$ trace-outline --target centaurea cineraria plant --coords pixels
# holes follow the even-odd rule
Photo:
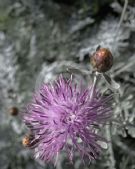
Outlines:
[[[30,131],[30,135],[23,140],[24,144],[33,149],[35,157],[47,162],[53,161],[57,158],[59,154],[62,150],[67,152],[69,158],[71,162],[73,159],[74,152],[78,151],[84,160],[87,156],[91,161],[97,158],[102,149],[101,142],[107,141],[97,133],[97,128],[102,124],[109,120],[112,115],[112,95],[108,96],[102,95],[96,88],[96,81],[92,85],[87,88],[83,89],[81,85],[75,84],[72,78],[66,79],[62,76],[58,76],[60,77],[53,83],[47,84],[43,84],[38,92],[36,92],[32,101],[27,107],[24,116],[24,121]]]

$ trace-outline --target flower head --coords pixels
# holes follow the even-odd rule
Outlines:
[[[97,127],[111,117],[112,111],[111,104],[112,96],[102,96],[99,92],[95,91],[93,95],[93,100],[90,99],[91,88],[84,89],[76,84],[73,84],[72,79],[67,80],[62,77],[58,77],[60,78],[52,84],[44,84],[41,88],[35,95],[33,101],[27,107],[26,113],[24,115],[24,121],[30,130],[31,135],[32,135],[29,147],[33,148],[34,150],[35,157],[45,161],[50,161],[54,159],[58,155],[61,150],[67,151],[70,160],[72,161],[73,155],[75,151],[78,151],[83,158],[88,156],[90,160],[97,158],[100,151],[101,151],[101,147],[98,142],[105,140],[97,134]]]

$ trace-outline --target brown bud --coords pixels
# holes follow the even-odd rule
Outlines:
[[[22,143],[24,147],[26,147],[30,146],[30,136],[28,135],[26,136],[22,139]]]
[[[9,110],[9,114],[13,116],[17,116],[19,112],[18,108],[16,107],[11,107]]]
[[[101,48],[97,50],[91,57],[91,63],[94,69],[99,72],[102,73],[106,72],[107,71],[112,67],[113,63],[113,57],[110,51],[108,50],[110,49],[105,48]]]

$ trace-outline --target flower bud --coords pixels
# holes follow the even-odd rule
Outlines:
[[[110,70],[111,66],[112,68],[113,62],[113,58],[112,53],[108,50],[110,49],[105,48],[101,48],[97,50],[91,57],[91,63],[94,69],[99,72],[102,73],[106,72],[106,71]]]
[[[18,108],[16,107],[11,107],[9,110],[9,114],[12,116],[17,116],[19,112]]]
[[[30,144],[30,136],[28,135],[26,136],[22,139],[22,143],[24,147],[28,147]]]

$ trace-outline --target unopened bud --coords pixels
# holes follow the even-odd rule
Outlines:
[[[108,50],[110,49],[105,48],[101,48],[97,50],[91,57],[91,63],[94,69],[98,72],[103,73],[109,70],[110,70],[111,66],[112,68],[113,62],[113,58],[112,53]]]
[[[9,110],[9,114],[12,116],[17,116],[19,112],[18,108],[16,107],[11,107]]]

